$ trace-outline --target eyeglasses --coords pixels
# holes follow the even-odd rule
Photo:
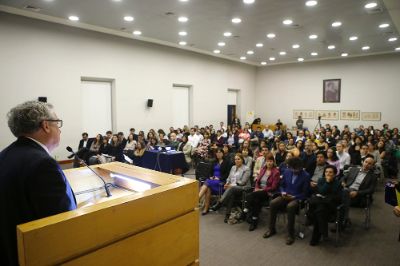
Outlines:
[[[60,128],[63,126],[63,120],[57,119],[46,119],[42,121],[56,122],[57,123],[57,127]]]

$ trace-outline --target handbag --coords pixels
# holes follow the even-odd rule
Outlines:
[[[396,188],[396,187],[393,183],[389,182],[388,181],[385,185],[385,203],[386,203],[392,206],[400,206],[400,193]]]

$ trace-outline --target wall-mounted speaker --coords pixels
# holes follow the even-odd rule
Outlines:
[[[47,97],[38,97],[38,101],[41,102],[42,102],[46,103],[47,101]]]
[[[148,99],[147,102],[147,107],[152,107],[153,105],[153,99]]]

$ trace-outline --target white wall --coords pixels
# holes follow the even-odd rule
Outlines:
[[[292,114],[294,109],[329,110],[358,110],[366,112],[382,112],[382,121],[378,122],[372,121],[349,121],[342,120],[334,121],[330,120],[322,121],[322,124],[328,123],[342,127],[348,123],[352,128],[361,125],[373,125],[380,129],[385,121],[392,127],[400,127],[399,105],[400,99],[400,54],[391,54],[387,55],[373,56],[314,62],[291,64],[261,68],[257,70],[256,87],[256,117],[260,117],[264,123],[274,122],[279,118],[285,123],[292,127],[296,124]],[[322,84],[324,79],[341,79],[341,103],[322,103]],[[306,126],[313,129],[318,120],[304,120]]]
[[[252,109],[255,99],[255,67],[172,48],[59,25],[7,14],[0,12],[0,74],[0,122],[2,126],[0,140],[0,150],[7,146],[14,138],[7,127],[6,114],[12,107],[24,101],[35,99],[39,96],[47,96],[49,102],[55,105],[58,116],[64,120],[61,145],[55,152],[59,159],[65,158],[64,146],[77,146],[80,134],[83,130],[80,117],[80,89],[81,77],[95,77],[115,80],[115,130],[127,132],[130,127],[147,130],[151,128],[168,128],[172,123],[171,92],[173,84],[193,85],[193,123],[201,125],[212,123],[216,125],[226,120],[226,94],[228,88],[241,89],[241,111],[240,118],[244,119],[246,112]],[[146,103],[149,98],[154,99],[153,108],[146,109]]]

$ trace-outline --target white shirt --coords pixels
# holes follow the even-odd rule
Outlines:
[[[350,159],[351,161],[350,155],[346,152],[343,151],[341,154],[337,151],[336,153],[339,159],[340,165],[340,169],[343,170],[345,165],[350,165]]]
[[[200,141],[200,139],[199,135],[195,134],[193,135],[189,135],[188,138],[188,143],[190,143],[190,145],[194,148],[196,148],[198,145]]]
[[[32,138],[28,137],[26,137],[32,140],[39,145],[51,156],[50,152],[46,146],[40,142]]]
[[[274,137],[273,131],[270,129],[264,129],[262,132],[264,136],[264,138],[271,139]]]

